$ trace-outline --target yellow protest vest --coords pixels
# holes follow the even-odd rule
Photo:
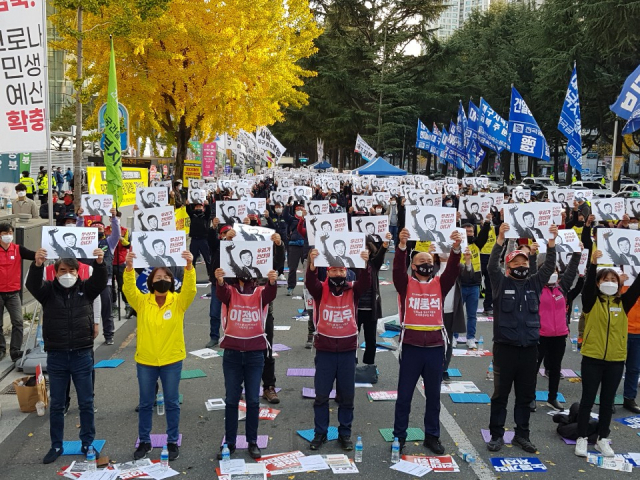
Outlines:
[[[496,242],[496,237],[495,230],[493,226],[491,226],[489,232],[488,239],[487,241],[481,250],[480,253],[485,254],[490,254]]]
[[[21,177],[20,179],[20,183],[24,184],[26,186],[28,195],[29,194],[34,194],[35,182],[31,177]]]
[[[582,238],[582,232],[584,227],[582,227],[574,226],[573,229],[577,234],[580,239]]]
[[[472,245],[468,245],[469,250],[471,254],[471,261],[474,272],[482,271],[481,270],[480,249],[474,244],[470,244]],[[464,254],[461,257],[461,263],[465,263]]]
[[[424,252],[429,253],[429,250],[431,243],[430,241],[416,241],[416,246],[414,250],[418,252]]]

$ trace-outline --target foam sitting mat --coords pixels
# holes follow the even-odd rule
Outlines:
[[[623,405],[624,401],[624,399],[623,395],[619,394],[615,396],[614,401],[614,405]],[[595,404],[598,405],[600,405],[600,397],[601,396],[597,395],[595,400]]]
[[[123,359],[112,359],[108,360],[103,360],[94,365],[94,368],[116,368],[120,365],[126,361]]]
[[[167,444],[168,434],[151,434],[150,436],[152,448],[161,448]],[[181,446],[182,438],[182,434],[179,434],[179,437],[177,443],[178,446]],[[135,448],[139,447],[140,440],[139,437],[136,441]]]
[[[315,433],[314,429],[309,429],[307,430],[298,430],[296,433],[309,442],[313,440]],[[329,426],[327,434],[327,440],[329,441],[338,440],[338,428],[333,426]]]
[[[536,391],[536,396],[535,400],[541,402],[546,402],[548,399],[549,392],[547,391]],[[562,393],[557,393],[557,401],[561,403],[565,403],[567,401]]]
[[[245,435],[237,435],[236,440],[236,449],[248,449],[248,443]],[[256,444],[257,443],[258,447],[262,449],[267,447],[269,438],[268,435],[258,435]],[[221,447],[226,441],[226,437],[224,437],[221,443]]]
[[[63,441],[63,451],[62,455],[84,455],[81,450],[82,446],[82,441],[78,440],[79,441]],[[93,448],[98,452],[101,452],[107,440],[94,440],[92,444]]]
[[[199,369],[194,369],[196,370],[182,370],[181,373],[181,380],[188,379],[198,378],[207,376],[203,371]]]
[[[406,442],[419,441],[424,441],[425,435],[421,428],[407,428],[406,435],[407,433]],[[386,428],[382,429],[378,429],[383,438],[387,442],[392,442],[394,438],[393,432],[393,428]]]

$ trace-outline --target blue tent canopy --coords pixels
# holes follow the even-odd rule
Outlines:
[[[402,176],[407,175],[406,171],[392,165],[381,157],[380,157],[352,171],[362,175],[394,176]]]
[[[313,165],[313,168],[316,169],[320,170],[321,169],[327,169],[332,168],[331,164],[325,161],[324,161],[317,164]]]

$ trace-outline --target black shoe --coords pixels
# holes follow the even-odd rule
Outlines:
[[[90,445],[82,445],[81,447],[81,451],[84,456],[88,455],[87,454],[88,449]],[[94,446],[94,450],[96,455],[96,460],[100,458],[100,453]]]
[[[450,384],[451,382],[450,377],[447,371],[443,373],[442,382],[446,384]]]
[[[439,439],[439,438],[426,434],[423,444],[427,448],[437,455],[441,455],[444,454],[445,450]]]
[[[560,411],[564,410],[557,400],[548,400],[546,403],[546,405],[555,410]],[[639,414],[640,412],[640,408],[638,412]]]
[[[59,456],[63,454],[64,451],[63,448],[54,449],[56,448],[51,448],[46,455],[43,460],[44,465],[45,464],[49,464],[54,462]]]
[[[348,451],[352,451],[354,448],[353,441],[352,441],[350,436],[345,436],[339,435],[338,440],[338,442],[343,450]]]
[[[12,361],[15,362],[20,359],[23,355],[24,352],[21,350],[17,351],[14,351],[10,352],[10,356]]]
[[[105,339],[105,344],[108,345],[114,345],[114,340],[111,338],[107,339]]]
[[[2,361],[6,355],[6,351],[0,351],[0,361]]]
[[[125,317],[126,319],[130,319],[134,314],[135,313],[132,307],[126,307],[125,312],[126,312]]]
[[[517,435],[513,439],[511,444],[516,445],[523,449],[525,452],[532,453],[537,453],[537,447],[528,439]]]
[[[252,459],[257,459],[261,457],[261,450],[258,446],[257,443],[249,443],[248,448],[248,452]]]
[[[140,408],[139,403],[135,408],[135,412],[138,413]]]
[[[152,447],[151,443],[143,442],[141,442],[138,447],[136,451],[134,453],[134,460],[139,460],[145,458],[148,453],[152,451]]]
[[[315,434],[314,439],[311,441],[310,445],[310,449],[313,450],[319,450],[322,445],[327,442],[327,436],[326,434],[322,435],[318,434]]]
[[[236,450],[236,448],[235,444],[227,444],[228,450],[229,448],[230,455],[234,454]],[[221,446],[220,448],[220,452],[218,453],[217,458],[218,460],[222,460],[222,451],[223,447]]]
[[[484,309],[483,314],[487,316],[492,316],[493,314],[493,310],[491,309],[487,310],[485,310]]]
[[[640,414],[640,408],[637,404],[634,399],[624,398],[623,404],[623,408],[633,413]]]
[[[179,448],[177,444],[175,443],[169,443],[168,442],[167,447],[169,454],[169,461],[173,461],[179,458]]]
[[[536,401],[534,400],[530,403],[529,407],[531,412],[536,412],[537,406]]]
[[[313,335],[308,335],[307,342],[306,340],[305,347],[307,349],[311,349],[313,346]]]
[[[212,339],[206,344],[205,348],[213,348],[217,346],[219,342],[217,339]]]
[[[504,440],[502,436],[500,437],[493,437],[493,435],[491,439],[487,444],[487,449],[492,452],[497,452],[501,450],[504,445]]]

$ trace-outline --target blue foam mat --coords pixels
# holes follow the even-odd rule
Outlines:
[[[103,360],[94,365],[94,368],[116,368],[120,365],[126,361],[123,359],[113,359],[109,360]]]
[[[448,375],[451,377],[462,377],[462,375],[459,369],[451,368],[450,367],[447,371]]]
[[[483,393],[449,393],[451,400],[455,403],[480,403],[478,404],[486,403],[490,403],[490,398],[487,394]]]
[[[298,430],[296,433],[309,442],[313,440],[315,433],[314,429],[310,429],[308,430]],[[328,428],[327,437],[329,441],[337,440],[338,436],[338,431],[337,427],[332,426]]]
[[[379,337],[384,338],[393,338],[400,335],[400,332],[396,331],[386,331],[380,334],[379,333]]]
[[[536,401],[545,402],[548,400],[548,396],[549,392],[547,391],[536,391]],[[564,395],[558,392],[557,397],[558,402],[565,403],[566,401]]]
[[[78,440],[79,441],[63,441],[63,447],[64,451],[62,455],[83,455],[81,450],[82,442]],[[94,440],[92,444],[93,448],[98,452],[101,452],[106,442],[105,440]]]

